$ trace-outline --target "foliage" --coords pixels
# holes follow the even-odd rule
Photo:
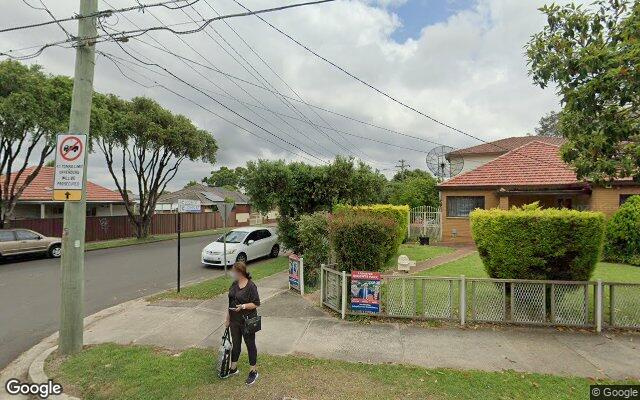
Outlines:
[[[127,213],[135,226],[137,237],[148,237],[150,223],[158,198],[175,175],[183,160],[214,162],[217,149],[216,140],[207,132],[196,128],[189,119],[181,115],[176,115],[165,109],[153,100],[142,97],[134,97],[131,101],[123,100],[114,95],[96,97],[96,105],[100,112],[95,121],[105,128],[95,138],[97,144],[105,156],[108,169],[118,190],[123,197]],[[134,177],[134,184],[138,191],[139,201],[136,207],[129,197],[128,179],[131,173]]]
[[[607,223],[605,236],[604,259],[609,261],[627,263],[640,266],[640,195],[629,197]]]
[[[390,181],[385,192],[385,201],[391,204],[398,205],[407,205],[412,208],[422,206],[432,206],[437,207],[440,202],[437,187],[438,182],[434,177],[430,175],[423,176],[409,176],[401,181]]]
[[[221,166],[218,170],[211,171],[210,176],[203,178],[201,182],[213,187],[223,187],[235,191],[243,189],[245,185],[244,182],[247,170],[243,167],[236,167],[235,169],[231,169],[225,166]]]
[[[334,213],[337,214],[351,213],[362,214],[372,214],[370,215],[386,218],[390,218],[396,222],[395,244],[396,243],[394,251],[395,252],[400,244],[403,243],[407,236],[409,219],[409,207],[405,205],[401,206],[384,204],[378,204],[367,206],[352,206],[341,204],[339,204],[334,207]]]
[[[488,275],[493,278],[571,280],[585,281],[589,279],[599,259],[604,233],[604,214],[596,212],[586,212],[564,209],[542,209],[538,207],[526,206],[522,208],[482,210],[474,210],[470,216],[472,234]]]
[[[343,270],[349,271],[356,270],[381,271],[385,269],[385,264],[397,253],[397,222],[391,218],[370,213],[358,212],[342,212],[333,215],[329,221],[329,235],[332,252],[339,267]]]
[[[184,188],[186,188],[198,185],[198,181],[197,183],[195,180],[191,180],[186,183],[188,184],[185,184]]]
[[[562,137],[561,133],[558,130],[558,126],[559,112],[551,111],[539,119],[539,125],[535,128],[535,133],[537,136],[550,137]]]
[[[317,213],[301,215],[296,224],[296,229],[298,237],[300,254],[304,256],[305,285],[314,286],[319,274],[320,264],[328,264],[330,248],[329,244],[328,215],[326,212],[315,212]]]
[[[553,4],[542,7],[541,11],[547,16],[547,26],[540,32],[534,35],[527,46],[528,61],[533,81],[543,88],[554,83],[564,105],[560,115],[558,130],[569,141],[563,146],[562,157],[575,168],[578,177],[600,182],[626,177],[640,180],[640,69],[640,2],[628,0],[597,0],[591,7],[584,7],[571,3],[564,5]]]
[[[265,213],[276,208],[280,212],[279,229],[283,243],[288,249],[299,250],[299,245],[295,231],[295,222],[301,215],[321,211],[330,211],[332,206],[337,203],[356,204],[368,204],[376,202],[379,198],[386,180],[384,176],[365,164],[341,157],[337,157],[332,164],[327,165],[313,166],[299,162],[287,164],[283,161],[260,160],[256,162],[248,162],[245,183],[246,192],[252,200],[252,206],[258,211]]]
[[[38,65],[27,66],[15,61],[7,60],[0,62],[0,217],[0,223],[7,224],[12,217],[17,200],[25,189],[39,173],[47,158],[52,154],[55,147],[55,137],[58,132],[67,132],[71,100],[72,82],[69,78],[61,76],[51,76],[43,73]],[[35,168],[27,171],[30,166]]]

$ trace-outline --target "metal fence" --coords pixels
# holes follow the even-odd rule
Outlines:
[[[640,284],[596,281],[566,281],[502,279],[454,277],[430,277],[399,275],[383,275],[380,292],[381,312],[373,316],[456,321],[463,325],[468,322],[504,323],[530,325],[567,326],[592,328],[598,331],[608,328],[621,328],[640,329]],[[350,274],[337,271],[334,266],[321,266],[321,292],[322,304],[342,314],[361,315],[350,310],[350,291],[345,290],[350,284]]]
[[[437,240],[441,240],[441,217],[440,208],[428,206],[421,206],[419,207],[411,208],[410,212],[409,229],[409,237],[414,239],[420,237],[429,237]]]

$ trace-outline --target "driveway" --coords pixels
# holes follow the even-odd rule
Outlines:
[[[11,260],[0,265],[0,370],[12,360],[47,336],[59,329],[60,284],[59,279],[60,259],[31,259],[27,260]],[[85,316],[109,307],[139,297],[175,287],[177,258],[176,240],[87,252],[85,262]],[[203,267],[200,262],[200,251],[213,237],[182,239],[182,282],[196,281],[221,275],[221,269]]]

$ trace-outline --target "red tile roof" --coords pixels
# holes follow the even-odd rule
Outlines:
[[[508,187],[521,186],[564,186],[585,184],[578,180],[574,171],[560,158],[559,146],[541,141],[535,140],[514,149],[477,168],[454,177],[438,186],[443,188],[456,187],[487,187],[504,186]]]
[[[494,141],[489,143],[485,143],[475,146],[454,151],[448,154],[457,156],[468,155],[491,154],[503,154],[514,149],[534,141],[538,141],[559,146],[565,143],[565,138],[537,136],[521,136],[519,137],[511,137]]]
[[[52,191],[53,185],[55,168],[43,166],[39,173],[30,184],[26,187],[19,200],[20,201],[51,201],[53,193]],[[124,202],[119,192],[108,189],[87,180],[87,200],[97,202]],[[36,167],[28,167],[19,178],[18,183],[22,183],[26,178]],[[13,180],[16,174],[12,173],[12,180]]]

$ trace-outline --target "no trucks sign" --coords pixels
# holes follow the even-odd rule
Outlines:
[[[65,201],[80,201],[82,197],[84,166],[86,147],[86,135],[82,134],[61,134],[57,136],[55,170],[53,192],[53,199]]]

